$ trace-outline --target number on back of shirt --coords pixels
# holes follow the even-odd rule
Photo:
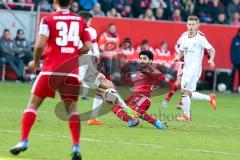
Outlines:
[[[74,47],[75,46],[78,46],[80,38],[79,35],[79,22],[71,22],[69,28],[68,27],[67,23],[62,21],[60,21],[56,23],[56,29],[59,30],[59,37],[56,38],[56,44],[59,46],[67,46],[68,44],[68,42],[73,42]]]

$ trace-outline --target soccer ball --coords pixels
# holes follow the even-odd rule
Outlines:
[[[117,94],[115,89],[111,88],[107,89],[103,92],[103,94],[102,95],[104,100],[109,103],[112,103],[117,104],[118,102]]]
[[[217,88],[219,92],[225,92],[227,88],[225,84],[223,83],[219,83],[221,84],[218,84]]]

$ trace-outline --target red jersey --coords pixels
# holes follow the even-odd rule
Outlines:
[[[158,86],[160,80],[164,80],[165,78],[165,76],[157,69],[153,66],[152,65],[142,69],[140,70],[142,71],[138,71],[135,78],[133,80],[134,86],[133,88],[134,94],[143,94],[148,97],[150,97],[150,93],[152,90],[153,86]]]
[[[43,34],[48,37],[48,40],[44,52],[43,56],[44,60],[43,67],[41,72],[45,74],[64,75],[69,75],[69,73],[73,73],[73,75],[78,75],[78,68],[79,64],[78,59],[78,53],[79,49],[78,48],[80,40],[84,41],[83,42],[91,40],[89,33],[85,30],[86,26],[85,20],[78,15],[67,10],[60,10],[62,11],[55,12],[49,15],[42,18],[39,31],[39,35]]]

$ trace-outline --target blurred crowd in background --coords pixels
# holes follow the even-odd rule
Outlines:
[[[71,4],[71,10],[74,12],[79,12],[80,10],[84,10],[91,11],[94,16],[102,16],[118,18],[124,17],[127,18],[138,18],[151,21],[160,20],[164,20],[173,21],[177,22],[186,21],[188,16],[193,14],[199,17],[201,22],[206,23],[224,24],[228,24],[238,26],[240,25],[239,16],[240,18],[240,0],[74,0]],[[46,12],[50,12],[54,10],[53,0],[1,0],[7,3],[14,2],[29,4],[35,4],[35,10],[39,5],[40,11]],[[27,10],[30,8],[22,6],[20,7],[13,4],[9,4],[10,8],[18,10]],[[0,7],[1,8],[7,8],[2,4]]]

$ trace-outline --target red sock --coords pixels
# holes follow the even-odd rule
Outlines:
[[[182,98],[180,99],[178,104],[181,105],[182,105]]]
[[[136,111],[139,113],[140,113],[140,117],[144,120],[152,124],[154,123],[155,119],[156,118],[154,118],[147,113],[146,110],[139,108],[138,107]]]
[[[177,86],[174,84],[173,83],[171,90],[172,91],[169,91],[165,98],[168,102],[169,101],[173,95],[177,90]]]
[[[127,115],[125,111],[118,105],[116,105],[116,106],[112,108],[113,113],[120,119],[124,121],[129,122],[131,119],[131,117]]]
[[[27,140],[31,129],[35,121],[36,117],[36,111],[33,109],[26,109],[24,112],[24,114],[22,120],[22,141]]]
[[[72,143],[73,145],[78,144],[79,144],[80,136],[80,127],[81,129],[80,124],[80,118],[78,114],[72,114],[71,116],[70,114],[69,121],[69,126],[71,134],[72,139]]]

